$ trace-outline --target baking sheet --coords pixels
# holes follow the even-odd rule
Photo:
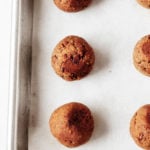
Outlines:
[[[29,114],[30,94],[31,94],[30,90],[31,86],[31,64],[32,42],[33,10],[33,0],[14,0],[12,1],[11,14],[11,39],[10,56],[10,60],[9,83],[9,97],[8,112],[8,116],[6,119],[8,120],[7,131],[7,150],[27,150],[28,148],[28,134]]]
[[[91,110],[95,119],[95,129],[92,137],[89,142],[81,146],[73,149],[78,150],[100,150],[98,149],[109,150],[111,149],[116,150],[139,149],[132,140],[129,133],[129,122],[134,112],[141,106],[150,102],[150,79],[136,71],[132,63],[132,54],[134,46],[139,39],[145,35],[150,33],[150,11],[139,6],[135,0],[93,0],[92,4],[86,9],[77,13],[66,13],[61,11],[54,5],[53,0],[36,0],[34,3],[33,39],[32,62],[32,80],[31,85],[32,97],[30,111],[29,138],[28,150],[46,150],[50,149],[55,150],[67,150],[67,148],[57,142],[57,140],[51,135],[48,123],[50,115],[56,108],[65,103],[73,101],[77,101],[86,104]],[[67,35],[77,35],[85,38],[94,49],[96,56],[96,62],[94,68],[90,74],[80,81],[68,82],[62,79],[55,74],[50,64],[50,59],[53,49],[58,42]]]

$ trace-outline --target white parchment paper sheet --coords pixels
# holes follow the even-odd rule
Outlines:
[[[150,103],[150,79],[136,71],[132,62],[132,57],[133,49],[137,41],[142,37],[150,33],[150,11],[137,4],[136,0],[93,0],[92,4],[86,9],[77,13],[66,13],[61,11],[54,5],[53,0],[34,0],[34,18],[33,41],[33,48],[32,81],[32,94],[29,131],[29,150],[67,150],[67,148],[58,143],[56,139],[51,135],[48,123],[50,115],[57,107],[65,103],[73,101],[78,101],[87,105],[91,110],[95,119],[95,129],[92,137],[88,143],[73,149],[78,150],[116,150],[139,149],[132,140],[129,133],[129,123],[132,116],[137,109],[142,105]],[[67,35],[77,35],[85,38],[94,49],[96,56],[96,62],[94,68],[90,74],[82,80],[73,82],[68,82],[62,79],[55,74],[50,64],[50,59],[53,49],[58,42]]]

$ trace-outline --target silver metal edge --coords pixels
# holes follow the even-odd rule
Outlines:
[[[31,73],[31,69],[32,47],[32,37],[33,15],[33,0],[13,0],[12,7],[12,29],[11,33],[12,37],[11,40],[10,71],[9,102],[8,123],[8,140],[7,149],[10,150],[27,150],[28,148],[28,123],[29,117],[30,95]]]

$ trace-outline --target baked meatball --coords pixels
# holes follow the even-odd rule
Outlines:
[[[150,8],[150,0],[137,0],[138,3],[142,6],[146,8]]]
[[[80,145],[88,141],[90,138],[92,134],[94,127],[94,121],[91,113],[88,107],[83,104],[75,102],[70,102],[72,103],[68,103],[56,109],[52,114],[49,121],[50,128],[51,132],[53,135],[55,137],[64,145],[68,147],[75,147]]]
[[[134,64],[137,69],[138,70],[145,75],[150,76],[150,35],[146,35],[148,36],[144,36],[140,41],[139,40],[135,47],[133,55]]]
[[[136,143],[138,145],[143,148],[147,150],[150,150],[150,104],[146,105],[145,105],[138,110],[137,111],[134,115],[130,123],[130,131],[131,135]]]
[[[92,0],[54,0],[54,2],[58,8],[64,11],[69,12],[77,12],[85,8],[90,4]]]
[[[88,74],[91,70],[93,66],[95,61],[95,57],[94,52],[90,45],[82,38],[77,36],[67,36],[67,37],[60,41],[55,48],[52,54],[51,64],[54,69],[56,73],[64,79],[69,81],[78,80],[82,78]]]

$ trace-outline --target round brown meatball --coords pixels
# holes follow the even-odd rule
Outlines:
[[[150,104],[146,105],[145,105],[138,110],[137,111],[134,115],[130,123],[130,131],[131,135],[136,143],[138,145],[143,148],[147,150],[150,150]]]
[[[144,37],[136,44],[133,55],[134,64],[137,69],[138,70],[142,73],[148,76],[150,76],[150,35],[148,35]]]
[[[137,0],[137,2],[141,5],[146,8],[150,8],[150,0]]]
[[[53,135],[55,137],[64,145],[68,147],[75,147],[80,145],[88,141],[90,138],[92,134],[94,127],[94,121],[90,111],[88,107],[80,103],[74,102],[72,102],[64,105],[56,109],[51,116],[49,122],[51,132]]]
[[[53,52],[51,62],[52,66],[57,74],[60,76],[64,79],[69,81],[78,80],[87,75],[91,70],[94,64],[95,60],[95,56],[93,50],[90,46],[83,38],[76,36],[68,36],[58,43]]]
[[[90,4],[92,0],[54,0],[54,2],[58,8],[64,11],[69,12],[77,12],[85,8]]]

